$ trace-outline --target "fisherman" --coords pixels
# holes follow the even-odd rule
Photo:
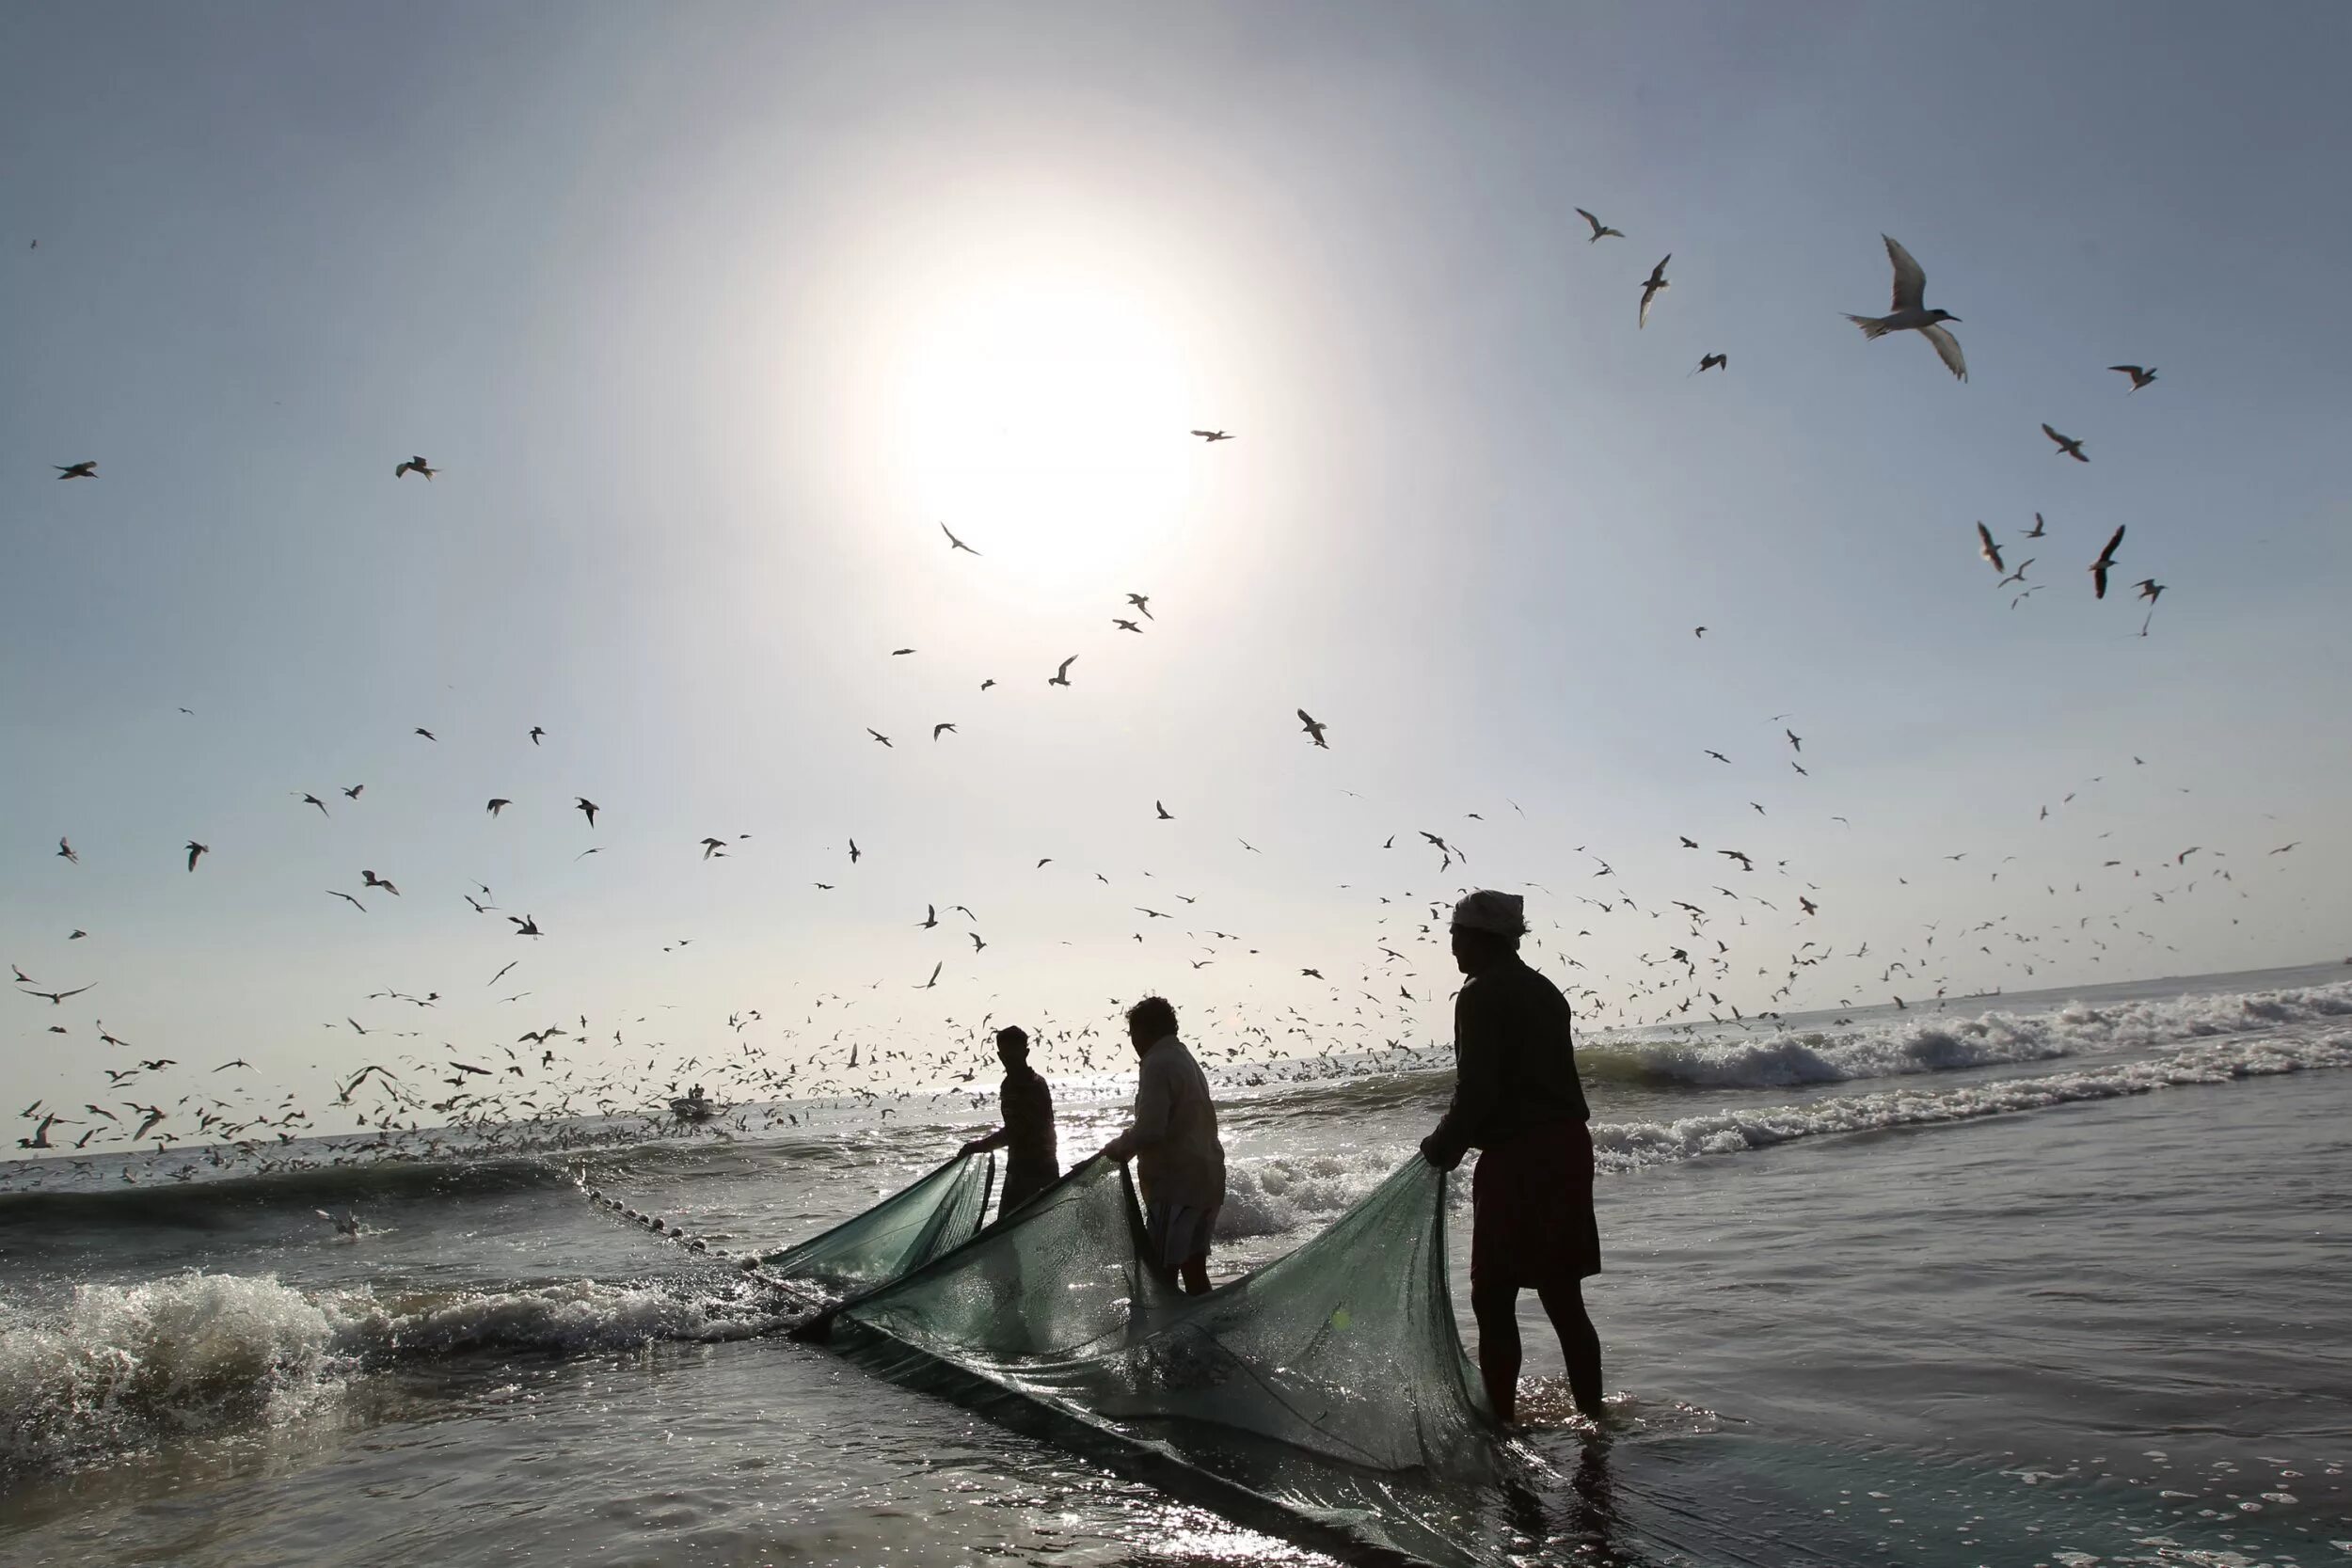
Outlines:
[[[1102,1151],[1105,1157],[1123,1163],[1134,1157],[1145,1209],[1150,1262],[1179,1281],[1186,1294],[1208,1292],[1207,1261],[1217,1214],[1225,1195],[1225,1158],[1207,1079],[1177,1034],[1177,1014],[1168,1000],[1152,995],[1135,1005],[1126,1014],[1128,1033],[1140,1062],[1133,1125]]]
[[[997,1212],[999,1216],[1009,1213],[1058,1180],[1057,1147],[1051,1086],[1029,1064],[1027,1033],[1016,1025],[998,1030],[994,1044],[1006,1072],[1000,1085],[1000,1128],[962,1145],[960,1156],[1008,1148],[1008,1164]]]
[[[1439,1170],[1453,1170],[1471,1147],[1483,1150],[1474,1174],[1470,1298],[1480,1333],[1479,1366],[1495,1418],[1507,1425],[1514,1418],[1521,1349],[1517,1305],[1521,1290],[1534,1289],[1562,1343],[1572,1396],[1580,1413],[1597,1419],[1603,1412],[1600,1347],[1581,1297],[1581,1281],[1601,1270],[1593,1198],[1594,1157],[1585,1101],[1573,1055],[1570,1007],[1555,984],[1522,960],[1518,950],[1526,927],[1520,895],[1476,890],[1456,904],[1451,921],[1452,952],[1466,980],[1455,1001],[1456,1083],[1451,1107],[1420,1149]]]

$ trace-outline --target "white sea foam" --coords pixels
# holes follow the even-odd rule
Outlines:
[[[1589,1077],[1715,1089],[1784,1087],[1917,1074],[2103,1053],[2275,1028],[2284,1024],[2352,1017],[2352,983],[2332,986],[2095,1006],[2077,1003],[2044,1012],[1986,1011],[1970,1020],[1932,1017],[1841,1033],[1827,1030],[1786,1031],[1752,1039],[1648,1041],[1605,1040],[1579,1046],[1579,1060]]]
[[[1229,1166],[1226,1197],[1217,1218],[1216,1235],[1229,1241],[1317,1227],[1354,1205],[1394,1171],[1399,1158],[1392,1150],[1379,1148],[1314,1155],[1280,1156]]]
[[[564,1354],[628,1349],[660,1340],[709,1341],[755,1337],[783,1325],[774,1305],[748,1292],[579,1281],[510,1291],[376,1296],[364,1292],[305,1293],[270,1276],[188,1273],[132,1286],[82,1286],[63,1307],[49,1314],[0,1305],[0,1472],[70,1465],[229,1428],[281,1425],[326,1405],[360,1370],[402,1358],[483,1352]]]
[[[2255,1040],[2184,1048],[2156,1056],[2094,1068],[1979,1082],[1945,1088],[1904,1088],[1827,1098],[1794,1106],[1727,1109],[1661,1121],[1596,1124],[1592,1132],[1601,1168],[1621,1170],[1709,1155],[1745,1151],[1805,1137],[1964,1120],[2078,1101],[2117,1098],[2175,1087],[2225,1083],[2235,1079],[2352,1067],[2352,1033],[2316,1038]]]

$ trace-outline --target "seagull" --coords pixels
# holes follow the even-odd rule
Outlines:
[[[986,678],[981,684],[979,689],[984,691],[992,688],[998,683],[993,678]]]
[[[1156,820],[1173,820],[1172,815],[1166,810],[1164,803],[1155,800]]]
[[[535,926],[535,917],[528,915],[519,918],[509,916],[510,922],[517,927],[517,935],[535,938],[542,935],[540,928]]]
[[[593,829],[599,807],[583,796],[576,798],[576,808],[581,811],[587,819],[589,826]]]
[[[422,727],[416,727],[411,732],[416,735],[437,744],[437,737],[430,731]]]
[[[363,869],[363,886],[372,887],[379,887],[395,896],[399,896],[399,890],[389,881],[380,878],[371,870]]]
[[[1700,626],[1693,628],[1694,638],[1702,640],[1708,628],[1704,626]]]
[[[1626,237],[1623,231],[1605,226],[1589,211],[1576,207],[1577,214],[1585,219],[1593,230],[1587,243],[1596,243],[1602,237]]]
[[[890,737],[868,726],[867,732],[874,740],[887,747],[896,749]]]
[[[1727,355],[1717,353],[1704,356],[1693,374],[1702,373],[1710,369],[1727,369]]]
[[[940,526],[951,546],[951,553],[960,550],[978,556],[981,552],[973,549],[954,534],[944,522]]]
[[[2156,370],[2152,367],[2145,368],[2135,365],[2115,365],[2107,368],[2111,371],[2122,373],[2130,377],[2132,384],[2130,391],[2136,392],[2157,379]]]
[[[2039,558],[2028,558],[2019,563],[2016,569],[2002,578],[1996,587],[2014,582],[2024,583],[2026,570]]]
[[[325,890],[331,895],[344,900],[350,903],[362,913],[367,912],[364,905],[353,895],[335,890]]]
[[[723,841],[715,837],[707,837],[700,842],[704,851],[701,858],[706,861],[723,852]]]
[[[314,1209],[314,1212],[320,1217],[328,1221],[338,1234],[358,1241],[361,1231],[360,1222],[357,1219],[356,1212],[348,1211],[339,1217],[323,1209]]]
[[[50,1000],[54,1006],[61,1006],[64,999],[80,994],[93,988],[95,981],[83,987],[62,991],[43,991],[36,990],[26,990],[23,994]]]
[[[2135,585],[2138,591],[2137,596],[2153,604],[2166,590],[2166,586],[2152,578],[2142,580]]]
[[[1798,736],[1790,730],[1785,729],[1784,733],[1795,751],[1802,753],[1802,738]]]
[[[358,799],[365,787],[363,784],[343,788],[342,791],[347,798],[355,800]]]
[[[1895,330],[1917,330],[1934,348],[1946,366],[1959,379],[1965,382],[1968,374],[1960,344],[1940,323],[1961,319],[1940,309],[1924,308],[1924,271],[1900,243],[1882,234],[1894,271],[1890,314],[1879,318],[1848,314],[1846,318],[1859,325],[1867,338],[1874,340]]]
[[[67,837],[61,836],[58,842],[58,848],[56,853],[58,858],[65,858],[72,863],[78,864],[78,853],[72,849]]]
[[[302,802],[313,805],[319,809],[323,816],[329,815],[323,801],[312,794],[305,792],[299,793],[298,797]]]
[[[848,842],[848,852],[853,865],[862,859],[862,852],[852,837]]]
[[[492,798],[487,801],[485,809],[490,816],[497,816],[503,808],[513,803],[510,800],[503,798]]]
[[[1305,733],[1310,735],[1315,747],[1328,750],[1325,736],[1327,726],[1310,716],[1305,709],[1301,708],[1296,711],[1296,716],[1301,721]]]
[[[986,948],[987,944],[977,932],[968,932],[967,934],[974,942],[976,955]]]
[[[1072,684],[1068,678],[1068,670],[1078,656],[1071,656],[1060,662],[1056,674],[1048,678],[1048,685],[1069,688]]]
[[[936,964],[930,975],[923,985],[916,989],[932,989],[935,985],[944,967],[944,959]]]
[[[934,725],[931,737],[936,741],[943,733],[957,733],[957,725],[952,722],[941,722]]]
[[[1670,286],[1664,276],[1664,269],[1671,257],[1670,253],[1656,265],[1644,286],[1637,321],[1637,329],[1645,325],[1650,308],[1655,295]]]
[[[1133,621],[1121,618],[1114,618],[1112,623],[1116,628],[1121,629],[1131,633],[1141,634],[1142,628]]]
[[[2020,536],[2026,538],[2037,538],[2043,537],[2045,532],[2045,526],[2042,515],[2038,512],[2034,514],[2035,521],[2035,527],[2030,531],[2026,531]]]
[[[1712,750],[1705,750],[1703,753],[1718,761],[1728,765],[1731,759],[1720,752]]]
[[[2114,554],[2124,535],[2126,525],[2119,525],[2107,542],[2100,556],[2089,568],[2094,579],[2094,597],[2103,599],[2106,588],[2107,573],[2114,561]]]
[[[538,746],[545,732],[543,727],[533,725],[528,733],[530,738],[534,746]]]
[[[2088,463],[2088,458],[2082,451],[2082,442],[2060,434],[2044,421],[2041,427],[2045,435],[2057,444],[2058,454],[2070,456],[2082,463]]]
[[[420,455],[412,455],[408,460],[397,466],[394,478],[399,479],[413,471],[431,481],[437,471]]]
[[[1149,595],[1131,593],[1125,595],[1126,601],[1148,619],[1155,619],[1148,608]]]
[[[97,478],[97,460],[87,460],[69,466],[56,466],[58,480]]]
[[[209,846],[190,840],[185,847],[187,853],[187,871],[193,872],[199,858],[204,854],[209,852]]]
[[[1189,433],[1201,438],[1206,442],[1214,443],[1233,438],[1229,432],[1222,430],[1206,430],[1195,429]]]
[[[1980,543],[1979,556],[1991,564],[1997,572],[2006,570],[2001,553],[1985,525],[1980,520],[1976,525]]]

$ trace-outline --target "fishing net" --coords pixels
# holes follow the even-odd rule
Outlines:
[[[873,1290],[927,1264],[970,1240],[979,1227],[994,1175],[993,1155],[958,1155],[873,1207],[794,1247],[755,1259],[764,1277],[809,1287],[834,1299]]]
[[[993,1413],[1046,1417],[1047,1433],[1121,1460],[1178,1496],[1189,1494],[1246,1522],[1296,1535],[1302,1519],[1333,1535],[1348,1553],[1455,1564],[1483,1560],[1465,1542],[1486,1532],[1470,1517],[1498,1465],[1481,1390],[1459,1344],[1447,1279],[1442,1173],[1415,1157],[1325,1232],[1281,1259],[1201,1297],[1187,1297],[1142,1262],[1142,1225],[1124,1168],[1097,1157],[968,1243],[846,1305],[818,1331],[882,1374],[961,1398]]]

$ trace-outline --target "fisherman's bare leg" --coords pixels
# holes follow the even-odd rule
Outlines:
[[[1603,1414],[1601,1353],[1597,1334],[1582,1303],[1580,1283],[1572,1281],[1539,1291],[1539,1298],[1560,1338],[1572,1395],[1580,1413],[1596,1419]],[[1482,1345],[1486,1329],[1481,1317]]]
[[[1517,1385],[1522,1352],[1517,1311],[1518,1287],[1473,1284],[1470,1302],[1480,1336],[1478,1359],[1482,1378],[1496,1421],[1507,1425],[1515,1418]]]

